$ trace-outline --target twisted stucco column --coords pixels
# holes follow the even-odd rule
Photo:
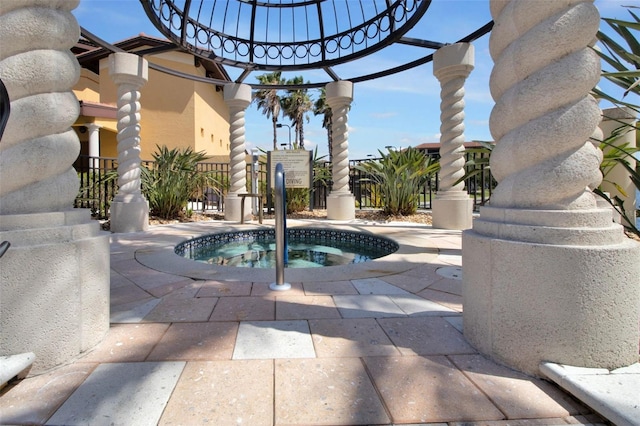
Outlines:
[[[228,84],[224,86],[224,99],[229,108],[230,136],[230,187],[229,192],[225,198],[225,220],[241,221],[241,204],[242,200],[238,195],[242,193],[246,193],[246,172],[245,121],[245,111],[251,102],[251,86],[244,84]],[[245,208],[245,219],[249,219],[251,212],[251,208]]]
[[[71,126],[79,115],[79,104],[72,90],[80,75],[80,67],[70,49],[79,38],[79,26],[70,12],[79,1],[62,2],[61,6],[37,12],[38,1],[6,1],[0,5],[2,20],[0,27],[0,76],[7,87],[11,103],[11,114],[0,145],[0,214],[19,214],[62,211],[71,209],[79,187],[79,180],[73,166],[80,149],[78,138]]]
[[[490,118],[491,131],[497,143],[491,157],[491,168],[498,184],[487,207],[482,207],[471,231],[463,232],[463,273],[464,333],[468,340],[481,351],[499,361],[531,374],[540,374],[543,362],[612,369],[635,363],[638,357],[637,315],[640,305],[640,245],[625,237],[620,226],[612,222],[610,209],[598,208],[589,187],[600,181],[599,165],[601,153],[588,138],[599,133],[600,109],[589,93],[600,77],[600,60],[590,47],[599,27],[599,14],[592,1],[540,2],[492,0],[490,9],[495,22],[490,41],[490,51],[495,63],[490,82],[492,95],[496,102]]]
[[[333,183],[331,191],[327,198],[327,218],[335,220],[349,220],[355,218],[355,199],[349,189],[348,130],[348,113],[353,97],[353,83],[346,81],[336,81],[326,85],[326,101],[332,111],[332,179]]]
[[[148,229],[148,219],[149,211],[148,202],[141,193],[140,124],[140,89],[148,80],[148,64],[145,59],[134,54],[126,53],[114,53],[109,56],[109,73],[117,87],[117,122],[118,178],[118,192],[111,205],[111,232],[136,232]]]
[[[0,75],[8,90],[11,106],[9,120],[0,144],[0,241],[9,241],[11,246],[1,259],[0,276],[0,356],[31,352],[35,354],[34,373],[69,362],[98,343],[105,335],[109,326],[109,238],[90,217],[90,210],[72,208],[79,186],[79,180],[73,166],[81,147],[72,127],[79,114],[79,103],[71,90],[80,76],[80,67],[70,50],[80,37],[79,27],[71,12],[79,4],[77,0],[12,0],[0,2]],[[0,370],[12,378],[11,366],[4,365],[5,358],[0,357]]]
[[[444,46],[434,53],[433,64],[433,72],[440,82],[441,86],[441,103],[440,174],[440,179],[438,192],[432,206],[432,215],[434,228],[453,229],[469,229],[472,225],[472,218],[473,202],[464,189],[464,182],[455,183],[465,175],[464,120],[464,82],[474,67],[474,51],[473,46],[467,43],[459,43],[452,45]]]

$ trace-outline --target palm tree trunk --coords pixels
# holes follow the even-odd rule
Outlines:
[[[304,149],[304,133],[303,122],[301,119],[299,128],[300,136],[300,143],[299,145],[301,149]]]
[[[277,150],[277,118],[274,114],[272,117],[273,133],[273,150]]]

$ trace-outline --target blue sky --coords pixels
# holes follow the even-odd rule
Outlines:
[[[378,79],[356,84],[354,88],[354,98],[349,115],[349,159],[359,159],[378,154],[378,150],[386,151],[385,146],[402,148],[429,142],[440,142],[440,84],[433,75],[431,62],[404,72]],[[162,37],[148,19],[138,0],[81,0],[80,5],[73,12],[81,26],[107,41],[113,43],[142,33]],[[448,43],[452,43],[490,20],[489,0],[434,0],[422,21],[406,36]],[[487,121],[494,103],[489,92],[489,76],[493,65],[488,52],[489,38],[488,34],[475,42],[475,68],[465,83],[465,140],[492,140]],[[431,53],[428,49],[404,46],[382,53],[334,68],[341,78],[353,77],[405,63]],[[246,112],[246,148],[259,147],[269,149],[272,145],[271,121],[259,112],[254,104]],[[322,119],[311,114],[305,126],[305,147],[312,150],[317,144],[320,155],[327,153],[326,131],[321,127]],[[620,5],[635,3],[628,0],[596,0],[601,16],[627,19],[627,13]],[[302,71],[295,73],[311,81],[328,81],[329,77],[322,71]],[[284,127],[278,130],[278,142],[288,143],[288,129]],[[239,74],[237,69],[226,67],[232,78]],[[245,82],[252,83],[256,81],[254,72]],[[317,98],[317,91],[311,89],[310,95]],[[291,124],[285,119],[282,123]]]

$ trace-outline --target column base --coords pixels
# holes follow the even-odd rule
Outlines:
[[[36,355],[32,371],[38,373],[69,362],[101,341],[109,329],[110,262],[109,233],[100,231],[99,222],[91,220],[89,210],[79,209],[63,212],[0,216],[0,241],[8,241],[12,244],[0,261],[0,292],[2,296],[2,309],[0,313],[0,356],[13,355],[32,351]]]
[[[355,197],[350,193],[330,193],[327,197],[327,219],[332,220],[351,220],[355,219]]]
[[[452,194],[446,193],[438,193],[432,203],[432,224],[433,228],[453,230],[461,230],[470,229],[473,224],[473,201],[465,191],[457,191]]]
[[[495,360],[532,375],[540,375],[539,364],[545,361],[582,367],[616,369],[638,361],[638,314],[640,306],[640,244],[625,237],[620,226],[612,224],[608,209],[577,213],[579,223],[588,217],[597,223],[593,216],[604,218],[605,228],[574,227],[569,228],[486,221],[481,208],[481,218],[475,221],[473,230],[463,232],[463,312],[464,335],[477,349]],[[556,221],[566,223],[573,212],[515,211],[504,209],[502,217],[541,218],[544,223],[547,213],[568,219]],[[536,235],[547,237],[555,234],[557,241],[551,244],[536,240]],[[517,241],[513,228],[519,229],[528,241]],[[491,218],[500,209],[491,209]],[[571,241],[572,237],[580,240],[574,245]]]
[[[110,230],[114,233],[122,233],[139,232],[148,230],[149,224],[149,207],[148,203],[142,196],[138,196],[129,200],[120,200],[114,199],[110,207]]]
[[[228,193],[224,200],[224,216],[225,220],[230,221],[241,222],[241,208],[243,200],[238,194],[234,193]],[[244,212],[244,221],[252,220],[251,205],[251,198],[245,198],[244,201],[245,205]]]

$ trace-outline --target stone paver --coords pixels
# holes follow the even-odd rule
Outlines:
[[[390,284],[387,282],[379,278],[369,278],[365,279],[350,280],[359,293],[360,294],[372,294],[395,295],[406,295],[410,293],[403,289]]]
[[[138,323],[161,302],[161,299],[154,298],[150,296],[144,299],[119,305],[111,305],[110,316],[110,323]]]
[[[43,425],[55,411],[98,365],[94,363],[75,363],[38,376],[30,377],[20,382],[14,387],[0,397],[0,425],[34,424]]]
[[[273,409],[274,369],[272,360],[242,360],[238,361],[222,361],[188,362],[159,423],[161,425],[232,425],[239,424],[255,426],[270,426],[273,422]]]
[[[428,287],[433,290],[437,290],[457,295],[462,296],[462,280],[447,278],[442,278]]]
[[[506,414],[509,419],[557,417],[565,417],[584,413],[585,409],[575,402],[568,395],[549,383],[539,379],[535,379],[513,370],[497,364],[480,355],[453,355],[449,357],[458,368],[477,386]],[[520,395],[516,400],[512,395]]]
[[[197,294],[197,298],[214,297],[245,296],[251,295],[252,283],[248,282],[230,282],[208,281],[202,282],[202,284]]]
[[[462,312],[462,297],[463,296],[427,288],[418,293],[417,295],[423,298],[437,303],[457,312]]]
[[[98,362],[102,363],[121,362],[137,362],[144,361],[169,327],[169,324],[117,324],[112,325],[105,339],[85,356],[79,360],[83,362]]]
[[[410,318],[381,318],[378,322],[403,355],[430,355],[463,354],[476,353],[475,349],[469,345],[460,332],[444,319],[439,317],[414,317]]]
[[[407,314],[399,308],[387,295],[340,295],[334,296],[334,300],[343,318],[375,318],[395,316],[404,316]]]
[[[393,356],[401,354],[374,318],[362,318],[360,319],[348,319],[310,320],[309,324],[318,357],[324,358],[331,357]]]
[[[304,291],[307,296],[321,295],[356,295],[358,292],[350,281],[345,280],[343,281],[321,282],[313,282],[303,283]]]
[[[265,296],[263,297],[224,297],[219,299],[210,318],[211,321],[230,321],[275,320],[275,298],[272,296]]]
[[[143,426],[147,425],[152,426],[157,424],[174,387],[184,367],[185,362],[162,362],[154,363],[146,362],[144,363],[120,363],[99,365],[62,406],[46,424],[51,425],[110,425],[127,424]]]
[[[187,322],[206,321],[209,319],[218,299],[216,298],[173,298],[167,297],[155,306],[143,319],[144,322]]]
[[[328,296],[276,296],[276,320],[306,319],[335,318],[340,318],[340,314],[334,303],[332,297]]]
[[[412,294],[408,294],[404,295],[391,295],[388,297],[408,315],[413,316],[432,316],[457,315],[457,312],[443,305],[433,302]]]
[[[307,321],[255,321],[251,322],[241,322],[239,329],[234,352],[233,359],[259,359],[282,358],[315,358],[315,353]]]
[[[172,324],[150,354],[148,360],[156,361],[165,360],[200,360],[231,359],[238,327],[238,322],[206,322],[204,323],[180,323]]]
[[[360,360],[356,358],[344,358],[342,359],[295,359],[276,360],[275,367],[275,423],[281,425],[359,425],[388,424],[390,420]]]
[[[395,423],[420,423],[443,422],[460,420],[469,421],[503,420],[504,416],[484,394],[443,356],[431,356],[425,357],[411,356],[409,357],[373,357],[365,358],[365,362],[384,401],[391,413],[392,419]]]

